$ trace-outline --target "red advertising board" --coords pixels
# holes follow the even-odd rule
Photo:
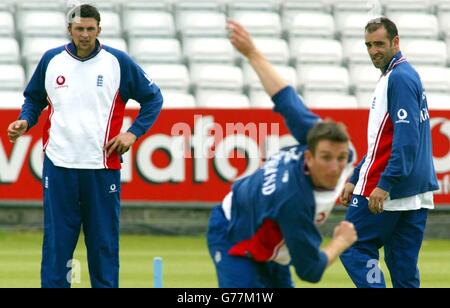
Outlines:
[[[181,110],[163,110],[151,132],[140,138],[131,151],[125,155],[122,172],[122,200],[132,202],[219,202],[229,190],[233,180],[256,169],[264,158],[281,146],[291,144],[293,140],[289,135],[282,118],[270,110],[255,109],[243,110],[185,109]],[[44,115],[39,124],[13,146],[7,139],[7,125],[18,117],[19,110],[0,110],[0,202],[15,201],[34,201],[43,199],[40,181],[42,162],[42,144],[41,140]],[[430,111],[433,140],[433,152],[441,190],[435,194],[436,204],[450,204],[450,111]],[[359,158],[363,155],[366,149],[367,110],[315,110],[318,114],[325,118],[332,118],[346,124]],[[126,110],[126,127],[137,114],[137,110]]]

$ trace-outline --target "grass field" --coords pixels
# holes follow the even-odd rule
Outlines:
[[[152,261],[155,256],[163,256],[164,276],[164,287],[203,287],[208,288],[217,286],[214,269],[206,248],[204,237],[133,236],[124,234],[121,239],[121,264],[120,287],[140,287],[145,288],[153,286],[152,275]],[[28,233],[0,232],[0,287],[39,287],[40,283],[39,279],[42,233]],[[423,287],[450,287],[450,241],[436,240],[424,241],[421,254],[420,265]],[[340,263],[336,262],[325,274],[322,281],[318,284],[310,284],[296,280],[296,287],[354,287],[346,275]],[[90,287],[86,261],[86,252],[81,238],[74,258],[80,260],[82,269],[80,285],[75,283],[74,287]],[[382,263],[382,269],[387,268]]]

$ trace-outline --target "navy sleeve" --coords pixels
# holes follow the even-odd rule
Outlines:
[[[274,111],[279,113],[284,117],[287,127],[296,140],[301,144],[306,144],[307,138],[306,138],[309,131],[320,118],[320,117],[313,113],[308,109],[295,91],[291,86],[287,86],[274,95],[272,99],[275,105],[274,107]]]
[[[119,92],[124,102],[126,102],[130,99],[137,101],[141,107],[138,115],[134,122],[128,131],[139,137],[143,135],[152,127],[158,116],[161,110],[163,102],[163,98],[159,88],[147,75],[129,56],[124,53],[120,53],[118,57],[121,65],[121,82]]]
[[[40,61],[31,79],[24,92],[25,101],[22,107],[22,110],[19,117],[20,120],[26,120],[28,123],[28,130],[32,128],[38,121],[39,117],[42,112],[48,105],[47,98],[47,93],[45,87],[45,79],[47,67],[51,56],[51,52],[47,52]]]
[[[390,158],[377,186],[389,193],[393,185],[409,175],[413,168],[419,147],[420,100],[422,95],[418,85],[419,79],[402,72],[394,72],[389,76],[388,87],[388,111],[393,127],[393,138]]]
[[[300,207],[298,201],[302,197],[295,193],[280,209],[277,221],[279,225],[291,257],[291,263],[294,267],[300,279],[310,282],[319,282],[328,264],[328,258],[325,253],[320,250],[322,238],[314,223],[314,207]]]
[[[349,180],[349,182],[355,185],[356,185],[359,179],[359,176],[360,170],[365,161],[366,157],[365,155],[355,168],[352,175]]]

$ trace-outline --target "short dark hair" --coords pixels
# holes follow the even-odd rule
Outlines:
[[[93,6],[88,4],[84,4],[79,6],[78,6],[71,9],[68,14],[68,24],[71,25],[76,18],[93,18],[97,21],[97,25],[101,25],[100,24],[101,19],[100,14],[96,7]]]
[[[369,33],[371,33],[377,30],[382,26],[387,30],[388,36],[391,42],[393,40],[395,36],[398,36],[398,30],[394,22],[388,18],[386,17],[379,17],[373,19],[369,21],[365,27],[365,31]]]
[[[341,143],[348,142],[350,138],[345,127],[342,123],[335,123],[337,122],[326,120],[328,121],[317,122],[313,127],[307,134],[307,142],[309,150],[314,154],[316,150],[317,146],[320,141],[325,140],[337,143]]]

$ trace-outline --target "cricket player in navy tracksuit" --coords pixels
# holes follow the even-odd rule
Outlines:
[[[100,44],[97,37],[100,32],[100,16],[95,7],[84,5],[74,9],[69,15],[69,31],[73,39],[70,44],[47,51],[42,58],[24,93],[25,100],[19,120],[9,125],[8,134],[12,142],[36,124],[43,109],[48,106],[48,118],[44,129],[43,140],[45,154],[43,175],[44,203],[44,237],[41,276],[42,287],[71,287],[69,274],[72,259],[82,225],[85,236],[92,287],[118,287],[119,269],[119,232],[121,155],[128,151],[132,144],[152,126],[160,111],[163,100],[159,89],[133,61],[123,52]],[[141,106],[138,116],[127,132],[121,133],[125,105],[129,98],[139,102]]]
[[[349,203],[346,219],[354,223],[358,233],[358,242],[340,256],[346,270],[357,287],[386,287],[382,271],[378,268],[379,248],[384,246],[386,264],[390,272],[393,287],[420,287],[420,281],[417,263],[424,232],[428,210],[434,207],[432,191],[437,190],[438,185],[433,164],[430,125],[426,96],[419,76],[399,50],[399,39],[396,25],[387,18],[377,18],[367,23],[365,35],[366,45],[374,66],[380,69],[382,73],[375,90],[370,111],[367,137],[368,147],[366,155],[355,169],[350,181],[342,192],[342,202]]]
[[[219,287],[294,287],[288,267],[292,264],[300,278],[312,282],[319,282],[326,267],[344,250],[357,239],[352,224],[343,221],[335,230],[333,240],[324,250],[320,250],[321,238],[315,224],[323,222],[328,215],[345,183],[346,179],[353,169],[350,156],[348,135],[339,125],[329,122],[319,122],[319,118],[305,107],[293,88],[282,79],[259,51],[255,47],[248,32],[240,25],[230,20],[229,25],[231,43],[246,57],[259,76],[268,94],[272,96],[275,106],[274,110],[283,115],[291,132],[301,145],[285,149],[271,158],[255,173],[234,183],[232,190],[225,198],[221,204],[213,209],[209,222],[207,238],[209,250],[217,271]]]

